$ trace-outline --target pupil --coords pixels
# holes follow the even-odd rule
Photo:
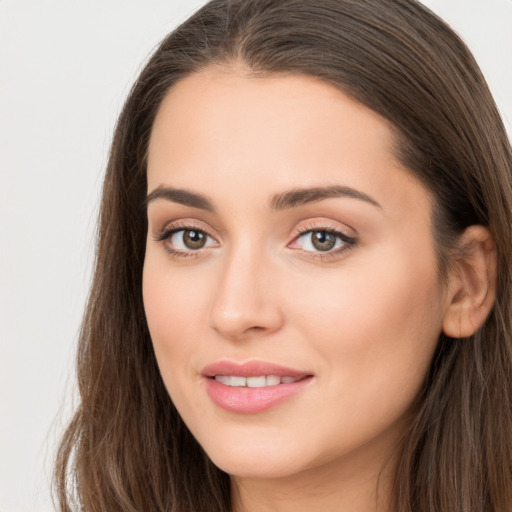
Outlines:
[[[205,244],[206,238],[205,234],[200,231],[192,230],[186,230],[183,236],[184,244],[190,249],[198,249],[202,248]]]
[[[334,247],[336,242],[336,238],[333,234],[323,231],[316,231],[312,233],[312,241],[313,245],[317,250],[322,251],[326,251],[330,250]]]

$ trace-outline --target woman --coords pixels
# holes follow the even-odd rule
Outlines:
[[[95,277],[81,335],[78,364],[81,404],[62,442],[56,473],[61,510],[68,510],[74,498],[85,511],[143,510],[204,511],[302,510],[457,511],[507,511],[512,506],[511,295],[512,156],[505,131],[482,75],[466,47],[446,25],[414,0],[281,0],[213,0],[165,39],[134,85],[117,125],[104,187]]]

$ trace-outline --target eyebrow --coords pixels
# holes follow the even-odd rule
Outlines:
[[[382,208],[378,202],[367,194],[350,187],[337,185],[332,186],[305,188],[299,188],[274,195],[270,202],[270,207],[274,210],[282,210],[330,198],[343,197],[361,200],[379,208]],[[163,199],[180,204],[212,212],[216,212],[212,201],[206,196],[183,189],[176,189],[169,187],[160,186],[147,195],[145,202],[146,208],[150,202],[159,199]]]
[[[341,197],[351,198],[361,200],[371,204],[379,208],[383,207],[374,199],[368,195],[351,187],[336,185],[331,186],[306,188],[298,188],[274,196],[271,201],[271,208],[277,210],[281,210],[295,207],[301,205],[330,198]]]
[[[203,195],[192,192],[182,189],[176,189],[168,187],[159,186],[146,196],[145,203],[146,208],[152,200],[163,199],[180,204],[212,212],[215,211],[212,201]]]

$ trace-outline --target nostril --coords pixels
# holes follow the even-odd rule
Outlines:
[[[238,276],[243,282],[243,278],[233,273],[230,280],[226,281],[219,289],[213,303],[210,313],[210,326],[219,334],[229,339],[234,340],[242,339],[248,336],[260,336],[277,331],[283,324],[283,318],[280,304],[266,296],[255,287],[242,286],[233,284],[234,278]]]

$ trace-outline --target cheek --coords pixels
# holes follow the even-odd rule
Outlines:
[[[301,281],[301,290],[297,289],[289,296],[294,297],[296,318],[307,338],[327,363],[324,375],[337,384],[332,389],[343,389],[362,399],[383,403],[387,396],[395,398],[402,395],[404,403],[413,399],[426,374],[441,331],[442,317],[442,293],[436,274],[434,261],[428,261],[420,265],[412,258],[396,256],[374,261],[372,265],[353,265],[342,272],[332,274],[321,286],[318,280],[314,283]]]
[[[167,376],[178,376],[189,368],[184,364],[198,348],[198,344],[202,337],[198,335],[198,330],[204,322],[204,306],[206,299],[205,288],[208,283],[200,279],[197,272],[191,274],[185,270],[178,272],[172,272],[165,254],[161,255],[148,252],[146,256],[143,275],[143,298],[146,317],[158,364],[168,387],[171,383]]]

